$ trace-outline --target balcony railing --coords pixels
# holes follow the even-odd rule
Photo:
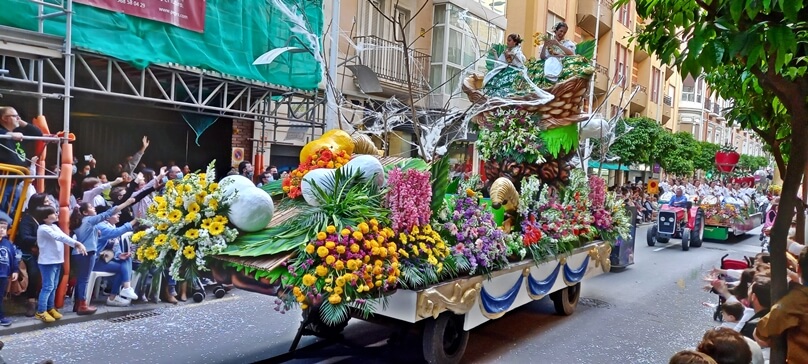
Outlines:
[[[375,36],[358,36],[354,38],[355,43],[363,50],[359,58],[360,64],[366,66],[376,73],[379,79],[400,84],[401,85],[406,85],[408,78],[418,87],[427,87],[428,74],[430,59],[430,55],[411,49],[409,57],[404,57],[401,44]],[[405,62],[409,62],[410,74],[409,78],[406,70]]]
[[[647,87],[642,85],[640,85],[636,83],[632,83],[632,88],[639,88],[639,92],[641,92],[647,94]]]
[[[670,96],[664,96],[663,101],[664,105],[671,106],[672,106],[672,97]]]

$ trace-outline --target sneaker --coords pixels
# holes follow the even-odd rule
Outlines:
[[[120,293],[119,295],[122,296],[127,299],[132,300],[136,300],[139,298],[133,288],[129,287],[130,288],[123,288]]]
[[[35,318],[40,320],[45,323],[50,323],[55,322],[55,319],[47,312],[36,312],[34,316]]]
[[[126,307],[130,305],[131,301],[119,295],[112,299],[107,299],[106,303],[108,306],[121,307]]]
[[[56,320],[58,320],[62,318],[64,316],[55,309],[50,309],[46,312],[49,314]]]
[[[12,322],[10,319],[6,318],[2,318],[1,320],[0,318],[0,326],[6,326],[4,327],[11,326]]]

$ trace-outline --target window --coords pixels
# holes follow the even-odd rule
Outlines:
[[[631,9],[630,4],[627,3],[619,8],[618,13],[618,21],[622,24],[627,27],[630,27],[631,23]]]
[[[699,78],[696,83],[695,102],[700,103],[702,103],[702,97],[704,89],[704,80],[703,78]]]
[[[612,104],[611,107],[611,117],[624,117],[625,115],[625,110],[622,110],[622,113],[620,107],[617,105]]]
[[[661,73],[659,69],[653,66],[652,71],[652,82],[651,101],[658,104],[660,103],[659,97],[660,95],[661,77]]]
[[[630,75],[628,72],[628,49],[624,46],[617,42],[615,42],[615,69],[614,82],[622,87],[626,87],[627,81],[626,79],[630,77]]]
[[[504,30],[497,27],[471,14],[466,13],[463,9],[450,4],[435,5],[432,50],[430,73],[430,86],[445,94],[451,94],[459,90],[460,78],[464,72],[476,71],[484,74],[486,70],[486,55],[493,43],[505,43]],[[491,4],[496,5],[501,1],[497,1]],[[484,0],[478,0],[485,5]],[[443,83],[444,87],[440,87]]]
[[[708,126],[707,133],[707,137],[706,141],[708,142],[712,142],[713,138],[713,128],[710,126]]]
[[[386,5],[385,0],[371,0],[364,5],[365,11],[365,16],[362,18],[366,20],[361,28],[364,34],[369,36],[374,35],[383,38],[384,36],[384,25],[386,21],[380,12],[370,4],[375,4],[379,9],[386,12]]]
[[[411,15],[410,11],[404,8],[400,7],[395,7],[393,16],[395,20],[399,22],[402,25],[407,24],[410,20]],[[404,29],[405,34],[401,34],[401,30],[398,24],[391,24],[392,28],[393,28],[391,34],[395,34],[395,39],[403,39],[402,35],[407,37],[408,41],[411,38],[409,32],[411,28],[409,25]]]
[[[682,101],[690,102],[694,102],[695,100],[695,90],[694,86],[683,86],[682,93]]]
[[[547,16],[547,25],[548,31],[552,31],[553,27],[558,23],[560,22],[564,22],[565,20],[564,18],[550,11],[548,11]]]

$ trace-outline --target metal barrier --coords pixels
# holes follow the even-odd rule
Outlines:
[[[4,208],[3,212],[9,215],[12,219],[11,225],[8,230],[8,235],[9,239],[14,239],[26,200],[28,189],[33,179],[28,168],[14,165],[4,164],[0,164],[0,201],[9,201],[5,206],[0,206],[0,208]],[[22,187],[18,195],[16,186],[22,178]],[[18,201],[14,204],[15,199]]]

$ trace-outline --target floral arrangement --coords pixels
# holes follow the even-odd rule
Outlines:
[[[344,150],[333,151],[327,147],[323,147],[312,155],[308,156],[305,162],[300,164],[297,169],[290,172],[289,176],[282,181],[282,186],[283,192],[293,199],[301,196],[302,192],[300,187],[303,178],[309,171],[320,168],[339,168],[348,163],[350,157]]]
[[[768,192],[774,196],[780,196],[780,195],[782,191],[782,186],[774,184],[770,186],[769,185]]]
[[[519,110],[502,108],[494,111],[487,117],[488,124],[482,126],[478,134],[477,144],[482,160],[500,160],[505,159],[514,161],[518,163],[544,163],[543,155],[547,154],[545,143],[541,136],[542,132],[539,126],[540,115]]]
[[[167,268],[172,277],[177,280],[196,277],[199,271],[207,270],[205,262],[207,257],[220,253],[237,237],[238,233],[236,229],[229,227],[226,213],[232,197],[224,197],[220,186],[215,181],[215,171],[213,161],[204,173],[193,173],[185,175],[182,179],[167,181],[164,195],[155,197],[153,204],[149,206],[145,217],[141,220],[148,228],[133,234],[131,241],[138,245],[136,256],[142,263],[141,269],[148,270],[155,268],[161,271]]]
[[[729,225],[733,223],[742,223],[744,219],[739,212],[735,205],[731,204],[701,204],[700,206],[704,212],[705,219],[708,224],[715,225]]]
[[[348,318],[348,305],[352,304],[368,313],[372,309],[368,300],[380,298],[384,293],[395,290],[401,273],[399,259],[399,248],[391,239],[395,235],[390,228],[382,227],[377,220],[372,219],[360,223],[355,227],[346,227],[339,231],[334,225],[329,225],[304,247],[297,258],[287,268],[292,277],[289,283],[290,291],[287,299],[295,300],[287,303],[287,307],[296,302],[305,310],[313,305],[320,306],[320,315],[323,322],[329,325],[334,325]]]
[[[431,214],[432,189],[424,187],[430,185],[431,175],[429,171],[420,171],[413,169],[402,171],[399,167],[389,171],[388,180],[389,190],[385,197],[385,204],[390,210],[391,228],[397,233],[407,233],[412,227],[429,225]]]
[[[513,232],[506,235],[505,238],[506,253],[510,260],[518,261],[524,259],[527,254],[527,250],[525,246],[524,238],[522,234],[517,232]]]
[[[447,276],[452,276],[454,272],[446,267],[446,260],[451,258],[451,249],[443,240],[438,231],[434,230],[431,225],[413,226],[405,232],[401,232],[391,240],[397,242],[399,258],[402,274],[400,278],[403,288],[418,288],[437,283]]]
[[[507,265],[507,249],[505,245],[505,233],[497,227],[492,214],[482,206],[476,193],[468,188],[465,197],[458,198],[453,202],[454,206],[450,208],[452,212],[449,222],[444,223],[443,227],[453,242],[452,247],[457,258],[467,260],[471,274],[488,274]]]
[[[719,152],[727,153],[736,152],[736,147],[730,143],[727,143],[720,146]]]
[[[622,201],[613,193],[607,192],[605,180],[598,176],[593,175],[588,178],[589,191],[588,198],[590,202],[590,209],[593,219],[593,225],[600,235],[602,239],[613,242],[619,237],[629,235],[630,217],[625,211]]]

